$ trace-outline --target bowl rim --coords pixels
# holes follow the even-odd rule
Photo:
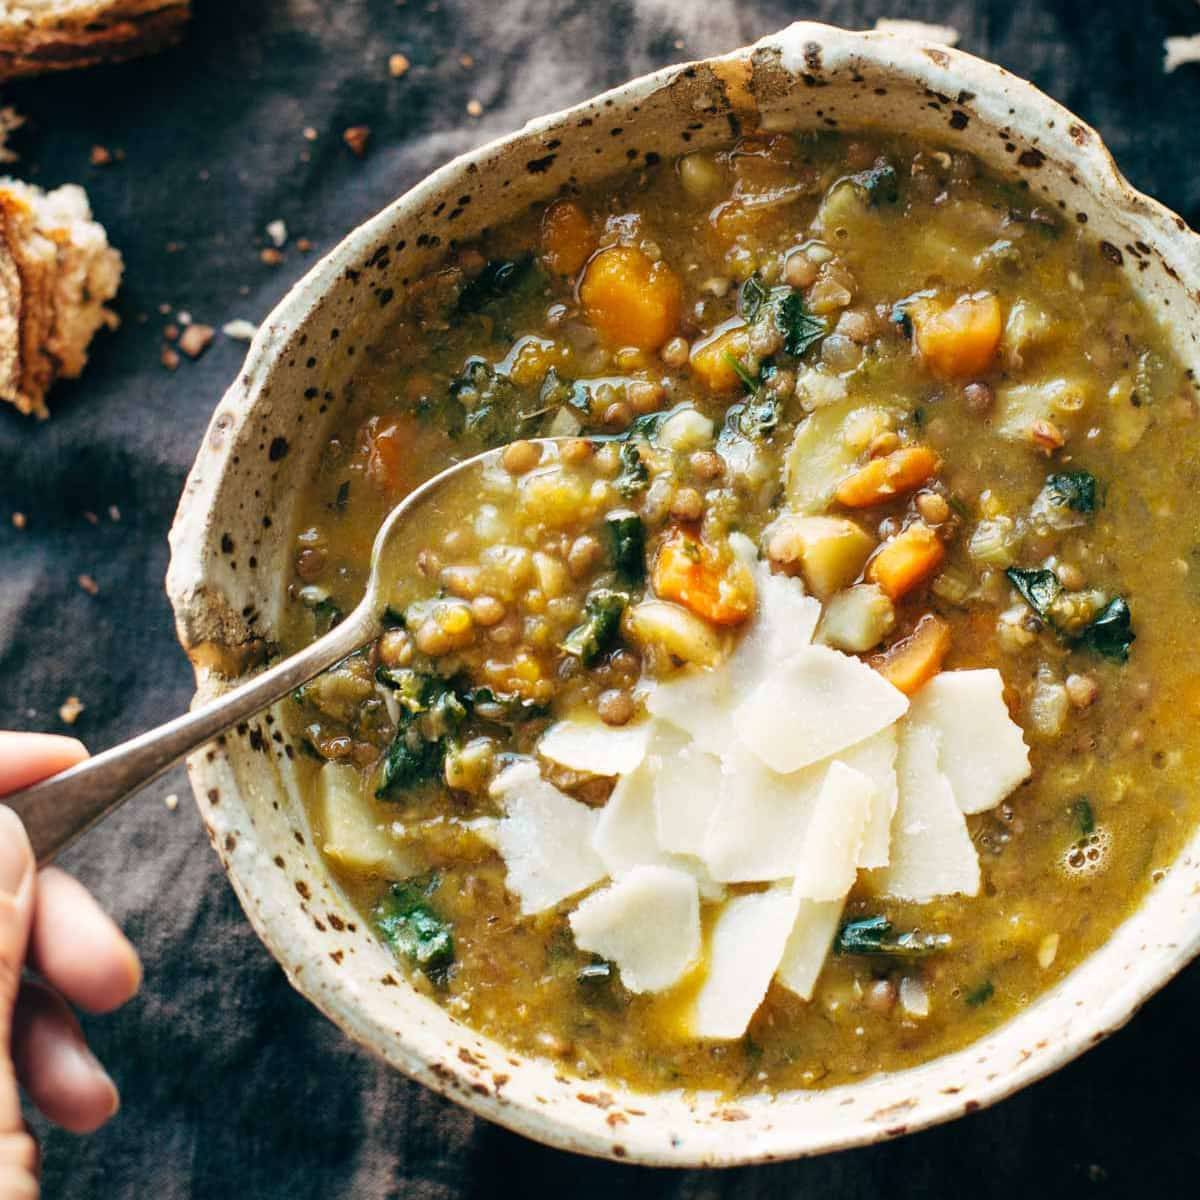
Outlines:
[[[230,463],[234,435],[253,410],[257,389],[270,375],[290,335],[319,305],[327,292],[367,246],[407,212],[446,188],[464,169],[607,103],[632,105],[698,66],[745,65],[760,52],[777,53],[792,74],[804,74],[814,45],[835,70],[862,61],[936,93],[952,79],[979,94],[1012,102],[1013,127],[1020,127],[1019,113],[1038,114],[1041,144],[1070,152],[1079,176],[1130,225],[1140,227],[1182,267],[1193,299],[1200,299],[1200,237],[1163,204],[1138,191],[1125,179],[1096,131],[1033,85],[999,66],[960,50],[888,31],[854,31],[803,20],[727,54],[661,68],[563,110],[534,119],[520,129],[456,156],[353,230],[295,284],[263,322],[249,348],[244,365],[216,408],[198,457],[189,474],[170,535],[171,557],[166,589],[183,639],[183,613],[196,602],[197,583],[204,578],[203,546],[211,532],[211,511]],[[994,1103],[1054,1071],[1121,1026],[1200,951],[1199,926],[1185,938],[1156,947],[1134,977],[1121,979],[1058,1044],[1030,1052],[1009,1071],[978,1080],[954,1095],[922,1096],[911,1111],[900,1111],[890,1127],[860,1112],[836,1133],[807,1139],[799,1128],[780,1154],[776,1143],[696,1155],[694,1145],[680,1152],[662,1138],[653,1143],[626,1132],[620,1161],[663,1166],[733,1166],[811,1155],[867,1144],[928,1127]],[[614,1157],[612,1140],[585,1132],[567,1116],[538,1111],[456,1083],[413,1051],[382,1048],[331,1003],[327,994],[287,968],[286,929],[218,845],[214,846],[253,928],[299,991],[351,1039],[425,1085],[491,1121],[546,1144],[591,1155]],[[198,801],[216,782],[216,769],[199,754],[189,760],[189,775]],[[995,1038],[1016,1020],[1014,1016],[971,1045]],[[197,682],[203,696],[207,673],[196,665]],[[1104,949],[1102,945],[1081,961],[1075,972]]]

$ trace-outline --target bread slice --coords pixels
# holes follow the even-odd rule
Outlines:
[[[154,51],[179,39],[189,15],[190,0],[0,0],[0,80],[121,60]]]
[[[116,328],[119,319],[105,304],[117,294],[123,268],[121,255],[109,246],[104,229],[93,220],[85,192],[76,185],[65,185],[49,193],[20,181],[0,178],[0,399],[14,404],[23,413],[46,417],[45,395],[57,377],[76,378],[86,365],[89,342],[100,327]]]

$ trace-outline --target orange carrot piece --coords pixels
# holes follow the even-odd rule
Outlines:
[[[714,549],[678,530],[668,537],[659,550],[652,573],[653,590],[659,598],[676,602],[708,621],[719,626],[738,625],[753,613],[755,598],[753,578],[745,564],[733,557],[724,562]]]
[[[922,522],[915,522],[885,543],[867,565],[866,581],[879,584],[893,601],[897,601],[926,580],[940,567],[945,555],[944,546],[935,532]]]
[[[986,371],[994,357],[1001,338],[1003,323],[1000,303],[994,295],[985,292],[960,297],[946,308],[931,300],[923,300],[910,306],[909,313],[914,329],[917,348],[933,372],[941,376],[955,379],[972,377]]]
[[[676,332],[682,311],[682,288],[678,278],[664,262],[654,262],[637,247],[618,245],[600,251],[588,264],[579,292],[586,316],[605,342],[614,346],[656,351]]]
[[[906,695],[912,696],[940,671],[951,644],[951,631],[949,625],[935,614],[927,613],[920,620],[911,634],[895,643],[882,653],[871,659],[871,665],[895,687]]]
[[[869,462],[840,484],[835,494],[839,503],[852,508],[862,508],[888,502],[921,486],[936,474],[940,466],[939,456],[927,446],[913,446],[900,449]]]
[[[551,272],[563,276],[574,276],[586,263],[596,245],[596,237],[589,219],[579,205],[569,200],[557,200],[546,209],[541,222],[541,233],[544,263]]]

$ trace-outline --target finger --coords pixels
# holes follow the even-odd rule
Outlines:
[[[29,964],[73,1004],[92,1012],[106,1012],[118,1007],[134,996],[141,982],[141,965],[135,950],[119,929],[81,884],[64,872],[52,866],[39,873],[29,951]]]
[[[37,1200],[39,1195],[40,1153],[36,1139],[23,1127],[16,1132],[0,1134],[0,1196],[5,1200]]]
[[[33,853],[23,826],[11,809],[0,804],[0,1136],[17,1133],[23,1128],[19,1095],[11,1063],[12,1015],[20,984],[34,904],[34,886],[35,874]]]
[[[87,757],[87,750],[77,739],[56,735],[0,731],[0,795],[6,795],[66,769]]]
[[[52,1122],[73,1133],[91,1133],[114,1115],[120,1105],[116,1086],[88,1048],[79,1023],[63,999],[39,983],[27,982],[21,990],[14,1019],[14,1057],[18,1079],[35,1105]]]

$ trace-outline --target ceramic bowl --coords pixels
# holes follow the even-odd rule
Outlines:
[[[168,589],[182,643],[196,668],[199,699],[209,698],[261,661],[280,617],[289,565],[297,481],[308,478],[364,348],[383,330],[406,286],[437,264],[449,247],[570,183],[585,184],[758,128],[895,130],[972,152],[1080,225],[1175,333],[1175,349],[1189,367],[1200,368],[1196,339],[1200,242],[1176,216],[1128,186],[1093,129],[1028,84],[995,66],[944,46],[798,23],[728,56],[661,70],[476,150],[446,165],[350,235],[291,291],[261,326],[241,373],[219,405],[192,470],[171,535]],[[1026,1011],[968,1048],[914,1069],[869,1076],[849,1086],[724,1100],[710,1094],[639,1094],[613,1084],[581,1081],[550,1062],[523,1057],[467,1028],[413,989],[355,912],[316,850],[296,787],[293,745],[270,712],[193,757],[189,769],[206,828],[253,926],[299,990],[350,1036],[405,1073],[480,1115],[540,1141],[583,1153],[649,1164],[724,1165],[784,1159],[891,1138],[990,1104],[1062,1065],[1117,1028],[1200,949],[1200,835],[1106,945]]]

